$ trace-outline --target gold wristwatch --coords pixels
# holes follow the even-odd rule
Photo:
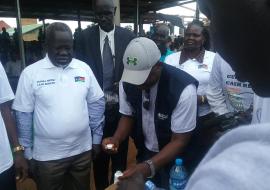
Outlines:
[[[25,150],[24,146],[20,145],[13,148],[13,153],[19,152],[20,151],[24,151]]]

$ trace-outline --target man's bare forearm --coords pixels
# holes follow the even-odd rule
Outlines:
[[[11,101],[4,103],[0,106],[2,117],[4,121],[6,128],[9,139],[12,146],[13,147],[19,146],[19,143],[17,135],[16,126],[14,118],[12,114],[11,113]]]
[[[118,125],[117,129],[113,137],[119,141],[119,144],[123,141],[130,135],[132,128],[134,124],[134,119],[132,117],[126,116],[123,115],[120,119]]]
[[[180,134],[173,134],[171,140],[171,142],[166,145],[162,150],[151,159],[153,162],[157,170],[170,162],[182,152],[183,152],[184,149],[189,141],[190,137],[191,137],[191,133],[189,132],[190,133]]]

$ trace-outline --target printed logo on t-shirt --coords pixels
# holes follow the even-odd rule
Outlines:
[[[74,76],[75,82],[85,82],[85,77],[80,76],[76,76],[75,78]]]
[[[233,73],[229,73],[231,74],[226,74],[225,84],[226,86],[226,91],[230,105],[231,105],[234,111],[245,111],[250,108],[251,108],[253,100],[253,92],[251,88],[251,85],[247,82],[241,82],[237,80],[235,74]]]
[[[204,64],[200,64],[199,66],[198,64],[198,69],[208,69],[208,65]]]
[[[227,87],[227,90],[228,98],[231,104],[236,111],[245,111],[248,107],[252,106],[252,102],[251,101],[254,99],[250,98],[246,99],[248,98],[243,99],[243,97],[253,96],[253,93],[247,92],[241,92],[241,89],[233,87]],[[248,101],[249,99],[250,101],[249,103]]]
[[[164,120],[168,119],[168,115],[162,114],[163,113],[158,113],[158,117],[160,120]]]
[[[37,86],[44,86],[51,85],[56,83],[56,80],[54,79],[48,79],[46,80],[38,80],[37,82]]]

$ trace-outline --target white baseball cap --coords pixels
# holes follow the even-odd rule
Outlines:
[[[125,52],[123,58],[124,69],[121,81],[136,85],[140,85],[144,83],[148,77],[151,70],[154,65],[160,60],[161,54],[159,49],[155,43],[155,42],[147,38],[143,37],[139,37],[132,40],[127,47]]]

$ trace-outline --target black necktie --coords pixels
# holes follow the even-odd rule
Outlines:
[[[110,47],[109,42],[108,36],[107,35],[104,41],[103,51],[102,55],[103,61],[103,88],[104,92],[109,92],[113,90],[114,74],[114,64],[112,52]]]

